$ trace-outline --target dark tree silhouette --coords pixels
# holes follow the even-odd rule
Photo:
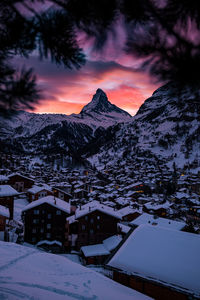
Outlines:
[[[56,64],[63,64],[67,67],[80,67],[84,62],[84,56],[77,42],[76,35],[78,31],[84,31],[88,37],[93,37],[95,49],[100,49],[106,45],[106,41],[110,36],[120,38],[117,29],[116,23],[123,25],[126,37],[125,51],[142,61],[140,69],[148,72],[161,82],[168,82],[173,81],[179,88],[186,85],[198,91],[200,80],[200,0],[89,0],[50,0],[54,7],[42,12],[33,10],[38,3],[48,3],[44,0],[2,0],[0,6],[0,113],[22,107],[30,109],[39,98],[39,92],[36,86],[35,78],[31,70],[23,70],[20,76],[8,60],[16,55],[29,56],[33,50],[37,50],[41,58],[51,58]]]
[[[18,71],[10,60],[17,55],[28,57],[35,50],[41,58],[49,58],[57,64],[62,64],[69,68],[75,67],[79,68],[85,61],[84,55],[77,43],[75,28],[71,19],[65,11],[58,8],[47,9],[46,11],[37,12],[33,7],[40,2],[46,3],[45,1],[25,0],[10,0],[6,1],[0,1],[0,90],[0,115],[7,117],[20,109],[33,109],[35,104],[39,101],[41,92],[37,87],[36,82],[36,78],[31,69]]]
[[[127,42],[124,48],[127,52],[137,58],[142,59],[141,70],[147,71],[159,81],[165,82],[174,81],[178,84],[183,85],[199,85],[200,77],[200,2],[196,0],[113,0],[109,1],[81,0],[56,0],[55,2],[61,6],[72,15],[78,28],[85,31],[88,35],[93,37],[96,41],[95,46],[102,47],[111,33],[118,38],[117,32],[115,32],[116,22],[120,20],[125,30]],[[77,9],[81,6],[81,10]]]

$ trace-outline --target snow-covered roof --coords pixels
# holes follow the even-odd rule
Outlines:
[[[111,251],[116,248],[121,241],[122,241],[122,237],[118,235],[113,235],[115,236],[112,236],[104,240],[103,239],[103,243],[104,247],[110,251]]]
[[[39,241],[36,245],[37,246],[46,245],[44,244],[49,245],[53,245],[57,244],[58,246],[62,246],[62,243],[59,241],[55,240],[51,241],[47,240],[41,240],[43,241]]]
[[[0,181],[8,181],[9,178],[8,177],[4,175],[0,175]]]
[[[14,188],[9,185],[0,185],[0,197],[9,196],[14,196],[19,194]]]
[[[65,257],[58,255],[46,253],[42,252],[35,248],[30,248],[12,243],[0,242],[0,264],[1,286],[1,299],[36,299],[45,300],[49,299],[58,300],[81,299],[97,299],[108,300],[112,299],[139,300],[150,300],[151,298],[118,283],[92,270],[71,261]]]
[[[0,216],[3,216],[9,218],[10,217],[10,213],[8,208],[4,206],[0,205]]]
[[[110,253],[110,251],[102,244],[97,244],[93,245],[85,246],[81,247],[81,251],[82,251],[85,257],[98,256],[105,255],[109,255]]]
[[[28,177],[19,173],[13,173],[9,175],[8,174],[8,178],[14,177],[15,176],[19,176],[28,180],[30,180],[34,182],[34,179],[30,177]]]
[[[116,210],[115,210],[111,207],[105,205],[95,200],[81,206],[81,208],[77,208],[77,209],[74,216],[69,217],[66,219],[70,222],[68,223],[72,223],[77,219],[95,211],[97,211],[96,210],[112,216],[116,218],[121,219],[121,217]]]
[[[51,188],[46,185],[44,186],[36,186],[36,185],[31,188],[26,191],[32,194],[35,194],[40,192],[44,190],[51,191]]]
[[[124,207],[119,210],[118,211],[118,212],[122,217],[128,215],[129,214],[131,214],[137,211],[129,206],[125,206],[127,207]]]
[[[143,205],[149,210],[154,210],[163,209],[161,208],[165,209],[169,209],[173,204],[174,203],[166,202],[162,204],[155,204],[150,202]]]
[[[23,212],[38,206],[42,204],[46,203],[50,205],[67,213],[70,213],[70,204],[62,200],[51,195],[44,197],[32,202],[23,208],[22,211]]]
[[[122,223],[118,223],[117,226],[120,230],[121,232],[126,234],[127,233],[129,232],[131,228],[128,226]]]
[[[146,225],[141,225],[134,231],[132,233],[108,263],[108,265],[135,275],[154,280],[163,284],[169,285],[177,289],[181,289],[193,293],[199,297],[200,297],[200,255],[199,257],[200,249],[200,235],[195,234]]]
[[[158,217],[153,217],[155,216],[145,213],[144,213],[129,223],[130,225],[134,225],[138,226],[143,224],[147,224],[155,226],[160,226],[166,228],[178,230],[180,230],[184,228],[186,224],[183,222],[175,221],[170,219]]]

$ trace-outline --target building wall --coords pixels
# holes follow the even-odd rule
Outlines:
[[[115,271],[113,271],[113,280],[114,280],[126,286],[136,290],[149,296],[155,299],[156,300],[182,300],[193,299],[188,297],[188,295],[183,294],[180,292],[173,290],[166,286],[163,286],[159,284],[153,283],[150,281],[140,278]]]
[[[10,215],[10,219],[13,219],[14,207],[14,196],[6,196],[4,197],[0,197],[0,205],[2,205],[8,208],[9,208]]]
[[[95,244],[102,243],[103,240],[113,235],[117,234],[117,224],[120,220],[114,217],[98,211],[94,211],[78,219],[78,222],[76,222],[72,224],[70,224],[68,231],[68,235],[77,234],[79,234],[78,235],[76,242],[76,246],[78,250],[82,246]],[[65,237],[68,238],[68,236]]]
[[[9,184],[15,189],[19,192],[23,192],[30,188],[31,188],[34,183],[34,181],[30,179],[30,180],[27,178],[22,177],[19,175],[13,175],[13,176],[9,178]]]
[[[26,211],[23,214],[25,229],[25,234],[24,238],[25,242],[28,242],[34,244],[42,240],[56,240],[64,243],[65,237],[65,228],[66,218],[68,214],[46,203],[45,203]]]

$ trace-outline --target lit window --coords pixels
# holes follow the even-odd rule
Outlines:
[[[100,220],[100,216],[97,216],[97,220]]]

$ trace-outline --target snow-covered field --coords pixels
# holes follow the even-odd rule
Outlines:
[[[150,298],[135,291],[119,284],[104,276],[69,260],[65,257],[58,255],[50,254],[31,248],[11,243],[0,242],[0,299],[5,299],[14,300],[18,299],[45,300],[75,299],[90,300],[112,300],[110,299],[119,300],[141,300],[150,299]]]

